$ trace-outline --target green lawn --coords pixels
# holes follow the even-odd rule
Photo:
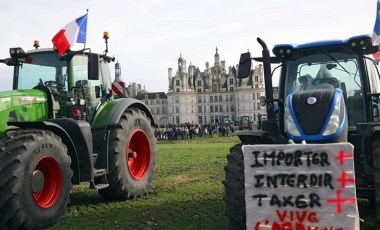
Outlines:
[[[176,229],[226,229],[227,220],[224,214],[224,203],[223,198],[224,188],[222,184],[224,177],[224,166],[226,162],[226,156],[229,152],[229,148],[240,141],[236,137],[216,137],[212,138],[199,138],[191,140],[158,141],[159,154],[157,160],[158,164],[153,186],[149,191],[148,196],[139,199],[122,202],[107,202],[101,199],[96,190],[90,190],[87,183],[74,187],[71,197],[71,202],[65,214],[56,225],[49,229],[155,229]],[[359,202],[359,208],[362,215],[362,229],[372,229],[368,226],[373,226],[373,210],[368,209],[368,204],[366,200]]]
[[[90,190],[87,183],[74,187],[71,197],[71,202],[65,214],[56,225],[49,229],[174,229],[226,229],[226,219],[224,215],[223,188],[222,181],[224,177],[224,166],[226,162],[226,156],[229,152],[229,148],[240,141],[236,137],[216,137],[212,138],[199,138],[191,140],[158,141],[159,154],[157,160],[158,164],[153,185],[146,197],[124,202],[107,202],[102,200],[95,190]]]

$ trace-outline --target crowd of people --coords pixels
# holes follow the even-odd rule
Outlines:
[[[168,125],[165,127],[159,128],[155,130],[155,137],[159,140],[174,140],[191,139],[199,137],[207,138],[211,138],[215,135],[224,136],[229,136],[234,130],[232,125],[208,124],[201,125],[199,124],[193,124],[185,123],[187,124],[182,124],[178,126],[174,125]]]

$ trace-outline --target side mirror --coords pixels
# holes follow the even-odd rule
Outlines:
[[[238,76],[236,77],[241,78],[245,78],[249,76],[251,69],[252,61],[250,52],[245,53],[241,54],[239,62]]]
[[[99,80],[99,55],[94,53],[90,53],[88,57],[88,79],[91,80]]]
[[[260,99],[260,105],[262,106],[266,106],[266,97],[264,96],[260,96],[259,101]]]

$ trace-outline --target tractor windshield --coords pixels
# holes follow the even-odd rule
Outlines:
[[[67,61],[60,61],[57,57],[57,53],[52,51],[50,52],[34,52],[30,53],[23,63],[20,64],[19,69],[19,73],[18,80],[17,89],[30,89],[38,85],[54,86],[56,87],[58,86],[67,90]]]
[[[317,52],[300,52],[291,59],[286,62],[284,85],[285,83],[284,97],[295,91],[308,90],[308,89],[329,87],[340,88],[343,92],[349,117],[349,126],[354,129],[357,122],[365,122],[364,98],[362,92],[361,71],[359,71],[359,66],[358,55],[354,52],[350,50],[340,50],[334,51],[320,50]],[[355,116],[350,116],[350,111],[360,111],[361,115]]]

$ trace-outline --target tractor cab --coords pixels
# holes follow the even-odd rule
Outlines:
[[[274,57],[269,57],[269,51],[261,58],[252,58],[255,60],[264,62],[264,72],[269,69],[269,73],[265,74],[266,96],[265,102],[267,107],[269,120],[274,120],[274,105],[276,101],[279,106],[279,117],[278,121],[279,131],[283,137],[298,142],[304,141],[318,143],[339,142],[348,140],[351,134],[355,134],[359,131],[357,124],[378,121],[379,117],[378,101],[380,93],[379,73],[371,55],[376,51],[377,47],[373,47],[371,37],[363,35],[343,40],[336,40],[316,42],[298,45],[288,44],[276,45],[273,49]],[[275,73],[280,75],[279,84],[279,99],[273,100],[272,75],[269,64],[278,64],[279,68],[275,69]],[[245,76],[251,60],[250,55],[246,53],[242,55],[238,77]]]
[[[279,45],[274,47],[273,53],[282,60],[280,79],[280,97],[283,103],[280,127],[287,137],[299,142],[303,140],[311,142],[336,142],[347,141],[347,133],[357,133],[357,124],[361,123],[377,121],[379,117],[378,104],[378,99],[380,91],[379,74],[371,56],[372,52],[371,38],[367,36],[359,36],[343,41],[337,40],[311,43],[300,45]]]
[[[113,58],[108,55],[101,55],[84,51],[75,51],[65,57],[57,58],[57,52],[53,49],[37,49],[29,51],[25,53],[21,48],[11,49],[10,53],[13,60],[14,68],[14,75],[13,90],[37,89],[46,92],[49,105],[48,118],[72,118],[91,121],[97,108],[103,100],[112,96],[111,91],[111,79],[108,64]]]

